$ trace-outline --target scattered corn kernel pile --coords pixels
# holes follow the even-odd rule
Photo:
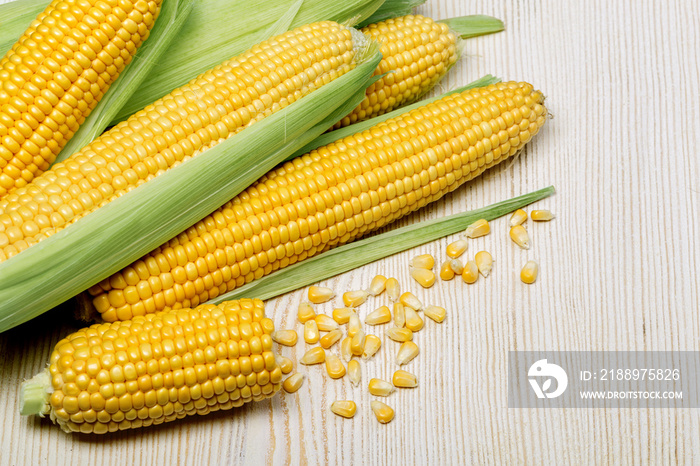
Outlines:
[[[425,327],[425,317],[439,324],[446,319],[447,309],[434,305],[425,305],[410,291],[403,291],[398,279],[375,275],[366,290],[346,291],[340,297],[332,288],[311,285],[307,290],[309,302],[299,303],[296,320],[303,328],[303,340],[308,348],[298,362],[305,366],[323,365],[330,379],[340,379],[347,375],[354,386],[363,386],[362,364],[380,353],[381,347],[393,345],[380,355],[389,358],[393,354],[396,368],[390,381],[371,376],[365,385],[371,396],[387,398],[398,389],[416,388],[419,384],[419,376],[401,368],[420,355],[420,347],[413,340],[414,334]],[[469,247],[469,239],[488,235],[491,230],[488,220],[480,219],[469,226],[464,233],[464,237],[448,244],[445,251],[447,257],[440,267],[439,276],[445,282],[461,274],[464,283],[475,283],[480,275],[487,277],[492,270],[494,259],[488,251],[482,250],[464,264],[461,258]],[[410,263],[410,277],[423,288],[431,288],[436,281],[434,257],[428,253],[413,258]],[[513,213],[510,222],[510,237],[520,248],[529,249],[529,236],[523,224],[527,219],[527,213],[520,209]],[[355,400],[334,400],[329,409],[340,417],[353,418],[359,409]],[[372,400],[369,407],[380,423],[389,423],[396,414],[391,406],[379,400]],[[283,346],[294,347],[300,340],[295,329],[274,331],[272,339]],[[304,374],[296,371],[283,382],[285,393],[295,393],[302,387]],[[532,284],[537,278],[538,266],[535,261],[529,260],[520,273],[523,283]],[[534,221],[547,221],[555,218],[550,211],[533,209],[531,216]],[[330,314],[320,313],[320,307],[337,297],[342,299],[343,307],[335,307]],[[285,375],[293,371],[292,361],[282,356],[277,362]],[[384,332],[385,342],[370,329],[388,324]],[[389,302],[371,301],[371,309],[361,308],[372,298],[381,298],[384,293]]]

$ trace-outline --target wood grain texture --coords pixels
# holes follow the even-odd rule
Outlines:
[[[362,388],[354,388],[347,378],[331,382],[320,366],[299,369],[309,376],[299,392],[230,411],[156,427],[98,437],[66,435],[48,421],[21,417],[18,413],[18,385],[43,367],[55,342],[79,325],[68,320],[69,304],[0,336],[0,450],[0,464],[308,464],[609,463],[697,463],[700,459],[700,420],[697,409],[507,409],[507,352],[515,350],[699,350],[700,228],[700,169],[697,152],[700,142],[699,70],[700,10],[694,1],[629,0],[623,1],[430,0],[417,11],[437,19],[479,13],[504,18],[506,32],[467,41],[466,55],[439,86],[445,91],[489,73],[511,80],[527,80],[546,93],[551,118],[519,158],[494,169],[436,203],[396,223],[403,225],[474,208],[553,184],[558,194],[537,204],[558,214],[553,222],[529,225],[533,248],[523,252],[508,240],[506,218],[493,222],[491,235],[471,241],[468,255],[487,248],[496,259],[491,276],[470,287],[456,280],[420,291],[408,275],[408,260],[421,252],[441,257],[450,237],[386,259],[321,283],[339,291],[364,288],[376,273],[396,277],[425,301],[446,307],[450,315],[441,326],[429,321],[416,338],[422,354],[407,367],[421,378],[418,389],[397,391],[386,400],[396,411],[395,421],[380,426],[371,414],[366,384],[370,377],[390,378],[397,344],[383,338],[384,328],[376,329],[385,347],[364,367]],[[267,302],[267,310],[278,328],[302,328],[295,321],[296,306],[304,297],[303,290]],[[327,409],[334,399],[355,399],[359,412],[353,420],[339,419]],[[541,273],[535,285],[525,286],[518,279],[519,269],[530,257],[539,261]],[[304,345],[280,350],[295,361],[303,355]],[[361,307],[363,315],[388,300],[383,296]],[[332,304],[318,307],[329,314]]]

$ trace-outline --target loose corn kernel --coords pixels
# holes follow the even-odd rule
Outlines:
[[[372,378],[369,382],[368,386],[370,394],[377,396],[388,396],[395,391],[395,387],[390,383],[386,381],[376,378]]]
[[[371,334],[366,336],[362,356],[363,359],[368,359],[374,356],[381,347],[381,340],[376,336]]]
[[[333,402],[330,409],[335,414],[342,417],[347,418],[352,418],[356,413],[356,402],[349,400],[338,400]]]
[[[351,347],[352,337],[348,336],[342,340],[341,345],[340,354],[341,352],[341,357],[344,361],[349,363],[352,359],[353,355]]]
[[[493,260],[491,254],[486,251],[479,251],[475,257],[475,262],[477,266],[479,272],[483,277],[487,277],[492,269]]]
[[[416,268],[427,269],[432,269],[435,262],[433,256],[429,254],[424,254],[414,257],[411,261],[411,265]]]
[[[518,225],[511,227],[509,234],[512,240],[520,247],[524,249],[529,249],[530,246],[529,241],[529,236],[526,229],[521,225]]]
[[[279,367],[281,368],[282,374],[286,374],[290,373],[293,369],[293,364],[292,360],[286,357],[282,356],[276,356],[275,358]]]
[[[447,260],[442,263],[442,264],[440,268],[440,278],[445,281],[447,281],[452,280],[455,276],[455,274],[451,267],[451,260]]]
[[[321,347],[314,347],[307,351],[299,361],[301,364],[308,365],[312,365],[319,364],[325,362],[326,356],[325,350]]]
[[[348,321],[348,335],[352,337],[353,336],[362,329],[362,325],[358,315],[354,312],[350,317]]]
[[[400,286],[398,280],[392,277],[387,279],[386,286],[386,290],[389,297],[392,302],[396,302],[399,298],[400,294]]]
[[[303,324],[309,320],[314,319],[316,315],[314,310],[310,303],[303,302],[299,304],[297,315],[299,322]]]
[[[310,344],[314,344],[318,342],[320,338],[320,334],[319,331],[318,326],[315,320],[308,320],[304,325],[304,339],[306,343]]]
[[[423,306],[421,302],[413,293],[409,292],[404,292],[400,297],[400,302],[406,307],[411,308],[415,310],[421,310]]]
[[[372,280],[370,284],[369,289],[367,290],[370,295],[374,296],[378,296],[384,291],[386,286],[387,278],[381,275],[376,275]]]
[[[334,379],[342,378],[346,373],[345,367],[339,357],[331,353],[326,356],[325,364],[327,372],[330,377]]]
[[[360,384],[361,380],[361,368],[360,363],[356,360],[351,360],[348,362],[348,366],[347,370],[351,383],[356,386]]]
[[[284,346],[294,346],[297,342],[298,337],[296,330],[287,329],[285,330],[280,330],[273,332],[271,336],[273,341]]]
[[[336,329],[329,332],[320,338],[320,344],[324,349],[328,349],[331,347],[342,338],[342,332],[340,329]]]
[[[397,328],[395,327],[388,330],[387,336],[391,339],[397,342],[404,342],[412,340],[413,336],[413,332],[407,328]]]
[[[422,329],[424,325],[424,321],[418,314],[415,310],[409,307],[405,307],[405,324],[406,328],[414,332],[417,332]]]
[[[520,277],[523,282],[527,284],[531,284],[535,282],[538,275],[538,271],[539,267],[536,261],[530,260],[524,266],[521,271]]]
[[[335,292],[331,289],[326,287],[314,286],[310,286],[308,290],[308,297],[311,302],[315,304],[319,304],[324,303],[335,297]]]
[[[404,305],[399,302],[393,304],[394,312],[394,324],[397,328],[401,328],[405,326],[405,309]]]
[[[370,325],[378,325],[390,322],[392,318],[390,310],[387,306],[382,306],[366,316],[365,320],[365,324]]]
[[[527,219],[527,214],[524,210],[520,209],[517,209],[512,215],[510,219],[510,224],[511,226],[520,225],[524,223]]]
[[[352,354],[356,356],[361,356],[363,352],[365,344],[366,338],[365,332],[361,329],[352,336],[350,347]]]
[[[386,404],[382,402],[374,399],[371,403],[371,408],[377,419],[380,423],[385,424],[391,422],[393,419],[395,414],[392,408]]]
[[[351,291],[343,293],[343,298],[344,304],[348,307],[354,308],[359,306],[364,303],[369,295],[368,291],[362,290],[355,291]]]
[[[318,314],[314,319],[317,325],[319,331],[328,332],[339,328],[338,323],[331,317],[327,315],[323,314]]]
[[[475,238],[479,237],[484,236],[490,233],[490,226],[487,220],[483,219],[480,219],[469,225],[465,231],[465,235],[470,238]]]
[[[438,323],[440,323],[444,321],[446,317],[446,309],[439,306],[432,305],[424,308],[423,312],[425,316],[429,318]]]
[[[424,288],[428,288],[432,287],[435,282],[436,277],[434,273],[430,270],[421,268],[411,268],[410,273],[413,279]]]
[[[475,261],[471,260],[466,263],[462,274],[462,278],[464,282],[468,284],[472,284],[476,282],[479,274],[478,267]]]
[[[464,239],[458,239],[448,245],[446,249],[446,253],[450,258],[455,259],[459,257],[467,250],[468,246],[468,242]]]
[[[295,373],[284,380],[283,385],[283,389],[288,393],[294,393],[300,389],[303,384],[304,378],[304,374],[300,373]]]
[[[449,262],[451,270],[453,271],[455,275],[459,275],[463,272],[464,266],[461,260],[457,259],[453,259],[449,261]]]
[[[334,321],[340,324],[344,324],[348,323],[351,315],[356,313],[352,308],[335,308],[332,313]]]
[[[415,375],[403,370],[398,370],[393,373],[392,381],[393,385],[398,388],[413,388],[417,387],[418,383],[416,375]]]
[[[549,221],[553,219],[554,215],[548,210],[533,210],[530,215],[532,220],[535,221]]]
[[[406,364],[415,358],[419,353],[419,347],[412,341],[405,341],[400,347],[396,357],[396,364],[400,366]]]

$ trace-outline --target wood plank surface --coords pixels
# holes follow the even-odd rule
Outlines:
[[[398,227],[478,207],[553,184],[558,192],[535,206],[552,210],[558,216],[552,222],[528,225],[533,247],[523,252],[508,239],[506,218],[493,221],[491,235],[470,241],[468,255],[486,248],[496,258],[492,275],[470,286],[456,279],[422,291],[409,277],[408,261],[421,252],[444,258],[444,248],[456,235],[388,258],[320,283],[340,291],[366,288],[375,273],[396,277],[422,300],[448,308],[448,317],[442,325],[429,321],[415,339],[422,352],[407,368],[420,377],[419,388],[398,391],[385,400],[396,410],[396,420],[381,426],[371,414],[366,384],[370,377],[391,378],[397,345],[384,337],[386,325],[376,330],[384,345],[376,357],[363,365],[362,387],[353,387],[347,378],[331,381],[320,366],[300,368],[308,377],[300,391],[229,411],[155,427],[101,436],[67,435],[49,421],[19,416],[19,384],[43,368],[55,342],[81,325],[71,320],[69,303],[0,336],[0,464],[403,464],[700,463],[700,427],[698,409],[508,409],[507,404],[507,358],[509,350],[699,350],[700,186],[700,129],[699,80],[700,9],[695,1],[429,0],[416,11],[437,19],[480,13],[502,18],[507,26],[503,33],[468,40],[465,55],[438,87],[445,91],[490,73],[507,80],[527,80],[544,92],[551,117],[520,157],[497,167],[430,206],[396,223]],[[267,302],[267,312],[278,328],[302,328],[295,320],[296,306],[306,297],[301,290]],[[354,399],[359,411],[353,420],[340,419],[328,410],[334,399]],[[541,264],[537,283],[527,287],[518,278],[520,267],[531,257]],[[389,300],[384,294],[361,307],[361,316]],[[297,362],[306,347],[301,344],[280,351]],[[333,302],[318,308],[330,314]]]

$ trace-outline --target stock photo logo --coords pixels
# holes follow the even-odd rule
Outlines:
[[[540,359],[531,365],[528,371],[528,379],[531,386],[537,397],[541,399],[548,398],[556,398],[563,394],[568,385],[568,377],[563,368],[558,365],[552,363],[548,363],[546,359]],[[552,380],[556,381],[556,385],[552,391]]]

